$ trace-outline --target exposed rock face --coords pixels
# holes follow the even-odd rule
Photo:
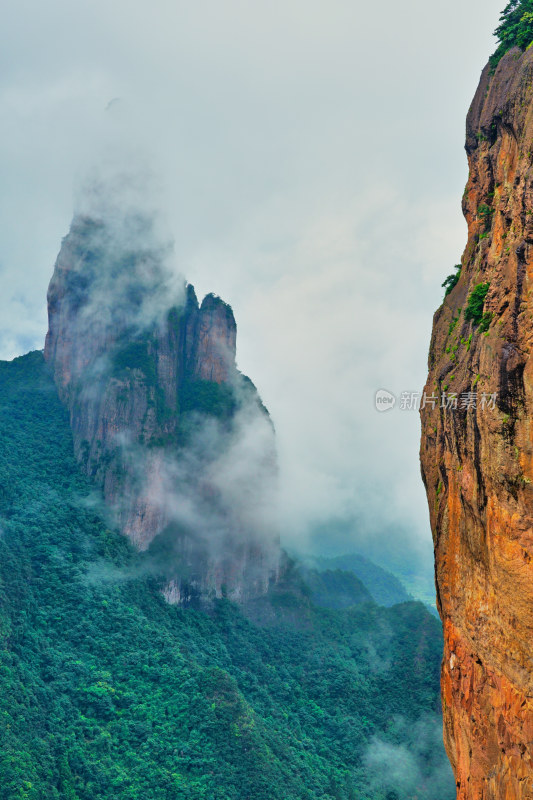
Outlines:
[[[236,327],[232,309],[215,295],[208,295],[199,306],[193,286],[173,285],[165,266],[166,248],[154,243],[150,223],[139,216],[122,220],[120,227],[78,216],[62,244],[48,292],[49,322],[44,356],[52,368],[61,399],[69,409],[76,454],[84,469],[101,488],[120,528],[141,551],[156,545],[161,552],[168,580],[165,593],[170,602],[182,602],[198,595],[222,595],[241,600],[264,592],[277,572],[278,542],[275,526],[268,513],[269,493],[275,471],[273,428],[253,386],[235,367]]]
[[[446,745],[456,776],[458,798],[515,800],[533,797],[533,365],[531,354],[533,333],[533,51],[509,51],[492,77],[487,66],[468,115],[466,144],[470,173],[462,205],[468,225],[468,241],[458,282],[435,315],[429,358],[429,376],[425,392],[439,399],[422,410],[422,473],[427,490],[435,548],[438,600],[445,636],[442,684]],[[479,283],[487,291],[483,307],[475,311],[469,298]],[[458,409],[453,408],[452,392],[458,395]]]

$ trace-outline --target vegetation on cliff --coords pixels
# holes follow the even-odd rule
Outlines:
[[[442,287],[445,288],[445,297],[449,295],[453,289],[457,284],[460,278],[461,274],[461,264],[459,264],[454,266],[455,272],[448,275],[442,284]]]
[[[138,370],[142,372],[146,381],[149,386],[155,386],[157,382],[157,364],[153,354],[150,349],[150,341],[148,336],[143,336],[136,339],[128,339],[125,345],[118,349],[113,358],[112,363],[113,374],[119,375],[126,370]]]
[[[194,412],[219,418],[230,418],[237,408],[237,402],[234,391],[231,385],[225,383],[219,384],[213,381],[203,380],[185,380],[180,390],[180,411],[184,413]]]
[[[491,58],[491,64],[494,69],[505,53],[515,46],[523,50],[527,49],[533,41],[533,0],[510,0],[500,17],[500,23],[495,32],[499,42],[499,46]]]
[[[157,577],[126,539],[108,529],[97,512],[99,500],[75,462],[68,419],[40,352],[0,365],[0,715],[0,797],[4,800],[175,800],[352,800],[405,800],[415,794],[422,800],[449,800],[454,793],[440,740],[438,687],[442,641],[438,624],[420,603],[405,603],[387,609],[370,602],[340,611],[315,608],[299,585],[288,580],[257,612],[264,624],[254,622],[226,600],[215,604],[210,614],[165,604]],[[413,766],[410,784],[405,784],[405,762]]]
[[[483,282],[476,285],[470,293],[468,297],[468,303],[465,312],[465,319],[470,320],[483,331],[487,330],[493,315],[489,312],[484,312],[484,305],[486,297],[490,287],[490,283]]]

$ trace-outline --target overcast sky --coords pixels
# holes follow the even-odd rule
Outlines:
[[[175,267],[203,293],[213,291],[232,304],[238,323],[238,365],[255,381],[276,424],[283,483],[285,541],[303,543],[312,527],[337,520],[337,537],[326,542],[341,551],[360,545],[363,536],[386,549],[394,536],[428,555],[430,543],[427,508],[418,465],[419,425],[417,412],[396,410],[380,415],[374,409],[375,390],[420,391],[424,383],[432,314],[442,300],[441,283],[459,261],[467,236],[459,205],[467,174],[463,147],[465,117],[482,69],[494,47],[493,33],[504,0],[465,0],[364,3],[359,0],[274,0],[256,3],[233,0],[111,0],[8,1],[4,3],[0,57],[0,357],[8,359],[43,345],[46,323],[45,294],[61,239],[67,231],[80,186],[95,163],[130,164],[150,176],[145,194],[162,210],[175,243]]]

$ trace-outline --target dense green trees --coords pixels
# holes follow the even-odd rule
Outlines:
[[[505,53],[513,47],[518,47],[522,50],[527,49],[533,41],[533,0],[510,0],[500,17],[500,23],[495,32],[500,44],[490,61],[494,68]]]
[[[68,422],[40,353],[34,353],[0,367],[0,800],[337,800],[382,800],[392,791],[385,764],[368,761],[369,748],[382,741],[392,748],[415,747],[405,734],[423,722],[438,732],[440,640],[439,624],[420,603],[406,603],[386,609],[369,602],[341,611],[316,609],[291,575],[275,594],[254,610],[254,621],[225,600],[215,604],[210,613],[168,606],[161,597],[158,581],[141,556],[101,521],[99,498],[75,465]],[[442,800],[453,797],[453,783],[435,781],[444,764],[443,746],[419,736],[413,789],[399,791],[397,797]]]

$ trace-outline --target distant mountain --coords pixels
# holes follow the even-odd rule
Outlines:
[[[360,554],[354,553],[330,558],[320,557],[306,557],[304,561],[308,567],[313,567],[321,573],[342,570],[340,571],[351,573],[358,579],[374,601],[380,605],[389,607],[401,603],[413,600],[412,596],[408,593],[398,578],[388,571],[379,566]]]
[[[434,608],[435,604],[435,588],[433,568],[433,547],[429,536],[421,538],[412,530],[407,529],[402,525],[375,520],[374,527],[369,527],[370,522],[358,517],[339,518],[333,517],[308,526],[306,552],[314,556],[329,559],[348,554],[358,554],[397,578],[409,596],[421,601]]]
[[[312,602],[319,607],[337,609],[347,608],[363,603],[374,602],[372,595],[357,576],[352,572],[339,569],[327,569],[323,570],[302,568],[301,572],[304,582],[309,589]]]

